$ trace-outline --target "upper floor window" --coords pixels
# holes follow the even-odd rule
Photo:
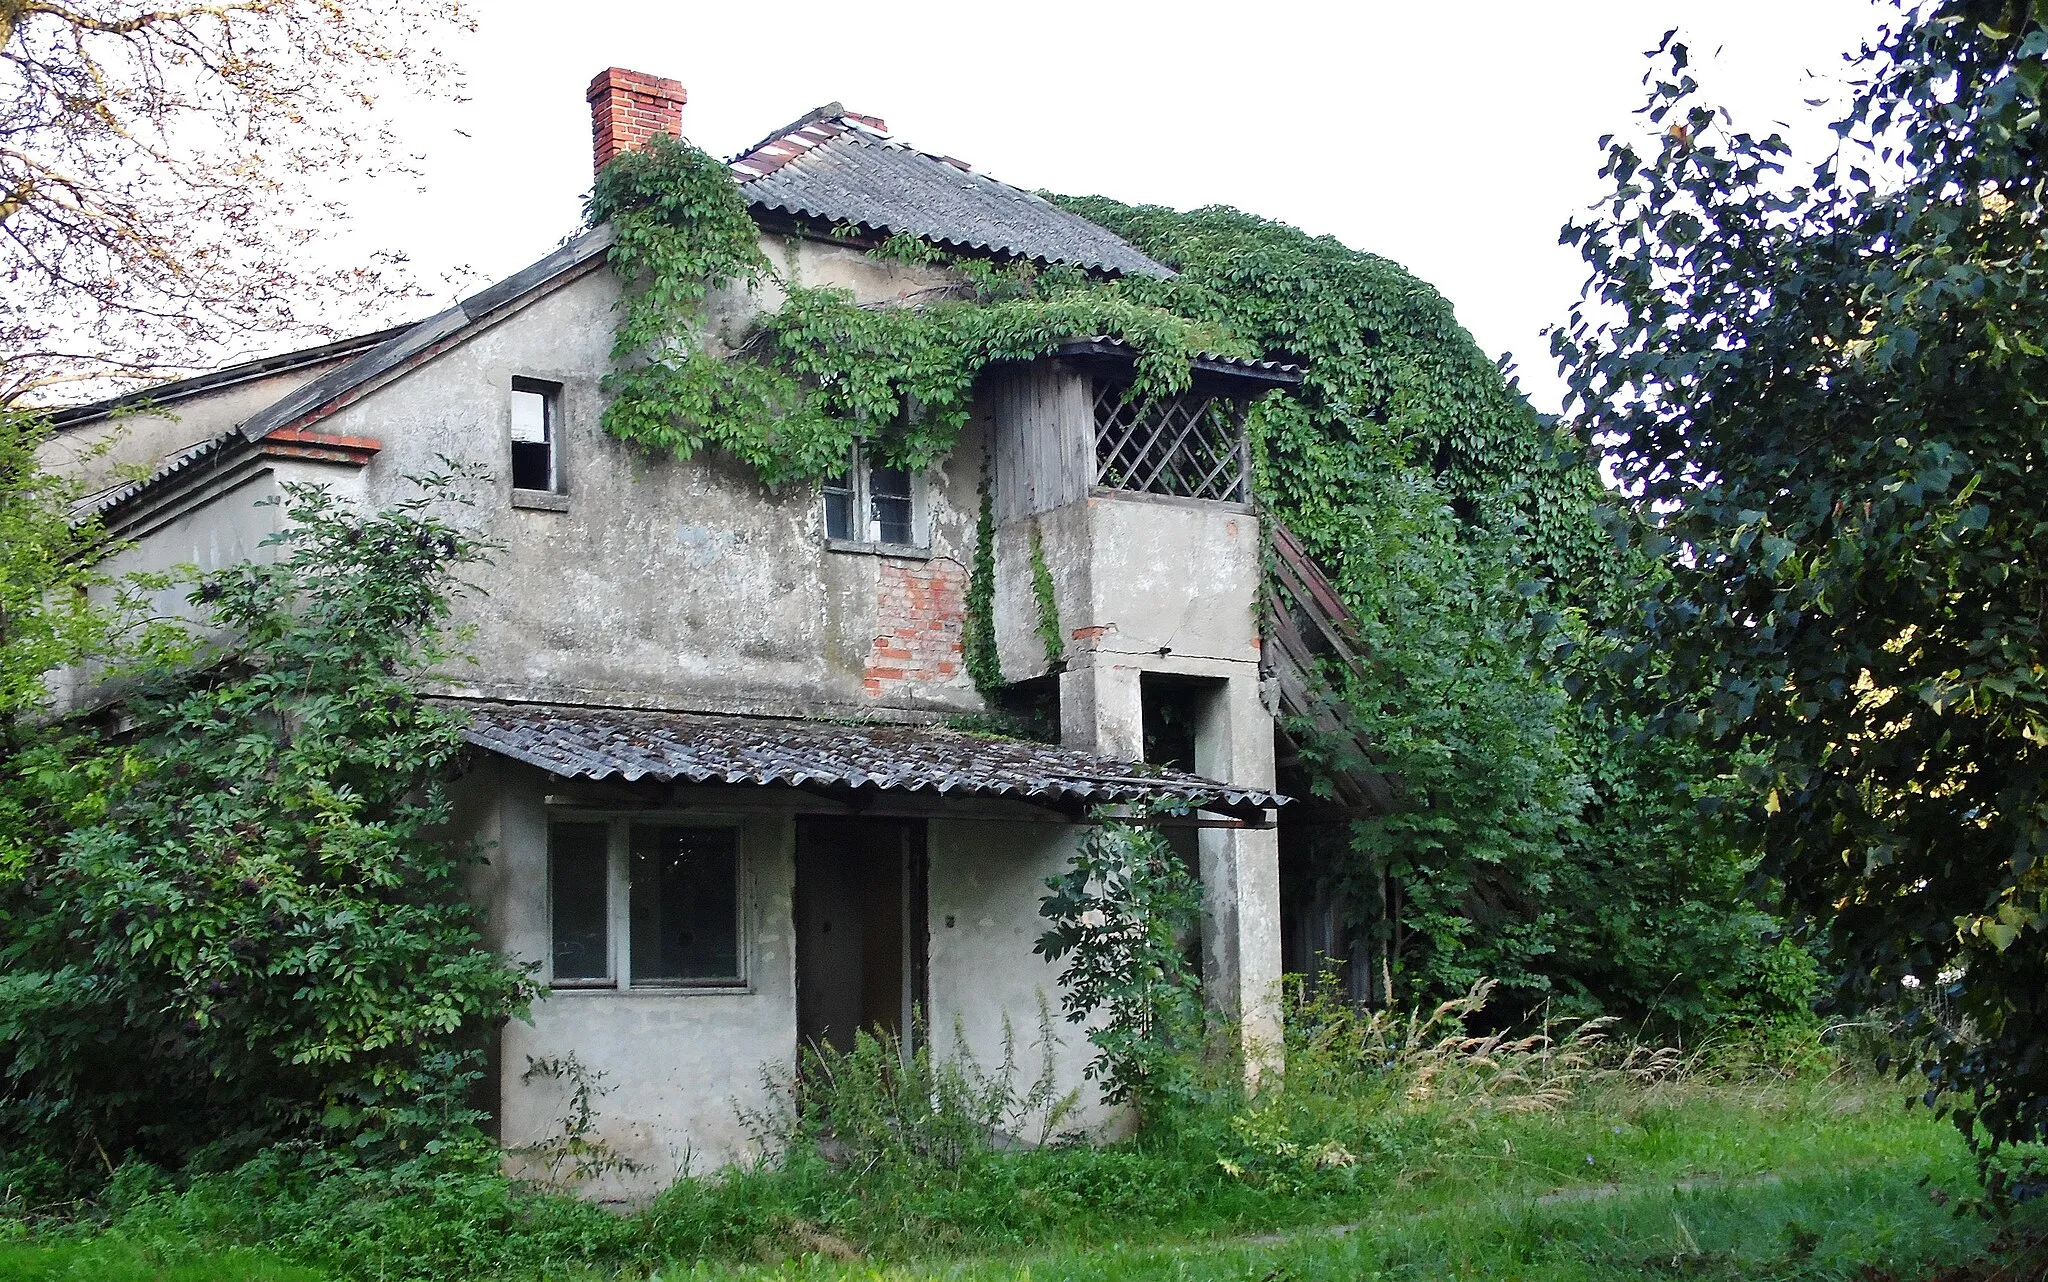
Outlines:
[[[559,450],[561,388],[559,384],[526,378],[513,378],[511,394],[511,463],[513,488],[517,490],[560,492]]]
[[[832,541],[870,545],[922,548],[929,542],[923,476],[872,460],[857,443],[843,472],[826,479],[823,485],[826,535]]]

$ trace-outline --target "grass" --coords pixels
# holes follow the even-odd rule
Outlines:
[[[311,1180],[274,1165],[196,1179],[179,1189],[132,1179],[116,1207],[61,1223],[0,1222],[0,1282],[34,1279],[266,1282],[741,1280],[1032,1282],[1343,1282],[1363,1278],[1625,1278],[1914,1279],[1983,1255],[1996,1226],[1954,1210],[1976,1188],[1970,1158],[1951,1126],[1906,1103],[1906,1088],[1809,1057],[1799,1072],[1770,1063],[1691,1060],[1603,1046],[1598,1029],[1555,1030],[1517,1041],[1466,1035],[1460,1022],[1476,1005],[1442,1023],[1342,1016],[1292,1047],[1287,1089],[1252,1105],[1224,1094],[1185,1109],[1124,1146],[1002,1151],[982,1139],[1028,1098],[983,1075],[950,1076],[925,1062],[903,1073],[892,1047],[872,1047],[834,1066],[838,1127],[827,1145],[802,1117],[789,1119],[792,1157],[779,1166],[684,1182],[631,1218],[509,1183],[485,1165],[421,1176],[346,1171]],[[2018,1222],[2048,1240],[2048,1206]]]
[[[243,1248],[210,1248],[196,1243],[182,1251],[169,1251],[116,1236],[104,1236],[88,1241],[0,1243],[0,1282],[327,1282],[328,1274]]]

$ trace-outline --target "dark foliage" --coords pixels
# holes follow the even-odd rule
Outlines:
[[[2048,430],[2044,430],[2048,316],[2043,237],[2048,131],[2041,114],[2048,32],[2030,4],[1954,0],[1911,6],[1854,62],[1861,79],[1834,152],[1798,177],[1785,142],[1740,131],[1702,101],[1683,45],[1666,38],[1645,116],[1653,143],[1611,142],[1605,173],[1615,190],[1593,219],[1566,229],[1594,269],[1587,300],[1557,340],[1586,429],[1606,441],[1643,518],[1634,532],[1660,569],[1616,638],[1626,680],[1659,715],[1652,732],[1697,741],[1745,785],[1730,802],[1795,907],[1826,921],[1851,1004],[1905,1004],[1928,1035],[1921,1064],[1968,1134],[1989,1146],[2048,1137],[2048,686],[2043,683],[2043,629],[2048,610]],[[2011,1179],[1993,1164],[1993,1194],[2040,1192],[2023,1161]]]

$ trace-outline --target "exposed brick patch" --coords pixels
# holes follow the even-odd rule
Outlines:
[[[907,685],[949,683],[962,671],[962,630],[965,614],[966,571],[952,561],[938,560],[914,565],[883,561],[878,601],[879,634],[874,638],[864,669],[864,692],[871,697],[881,697]]]

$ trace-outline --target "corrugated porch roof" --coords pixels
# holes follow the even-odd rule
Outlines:
[[[916,725],[837,723],[747,716],[577,708],[548,705],[470,705],[466,738],[480,748],[570,779],[767,785],[1011,799],[1073,811],[1099,805],[1169,801],[1254,820],[1288,800],[1272,791],[1234,786],[1178,771],[1106,758],[1064,747]]]

